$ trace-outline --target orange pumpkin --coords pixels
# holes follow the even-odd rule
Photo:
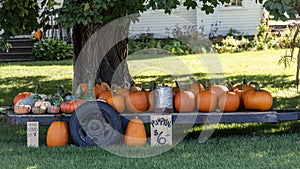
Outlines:
[[[54,147],[67,145],[69,140],[69,135],[68,126],[66,122],[57,121],[53,121],[55,122],[52,122],[48,129],[46,139],[46,143],[48,147]]]
[[[149,91],[147,92],[148,100],[148,111],[153,112],[155,108],[155,90],[151,91]]]
[[[251,82],[250,85],[253,84],[255,85],[255,90],[249,90],[244,93],[242,98],[243,100],[244,105],[246,109],[257,110],[261,111],[265,111],[269,110],[272,106],[273,102],[273,98],[270,92],[260,89],[259,85],[255,82]]]
[[[214,110],[216,108],[218,99],[216,93],[208,88],[206,90],[202,91],[199,92],[197,96],[197,107],[199,111],[204,112],[210,112]]]
[[[103,90],[105,91],[101,91],[101,93],[99,95],[98,99],[100,100],[107,101],[107,98],[111,96],[112,96],[112,91],[110,90]]]
[[[248,90],[253,90],[254,88],[250,85],[248,85],[246,79],[244,79],[242,84],[239,84],[235,86],[236,89],[241,90],[244,92],[246,92]]]
[[[18,93],[14,98],[13,103],[15,106],[17,102],[31,95],[33,93],[31,92],[22,92],[20,93]]]
[[[125,101],[123,96],[117,95],[112,95],[107,98],[107,103],[113,107],[118,113],[121,113],[125,111]]]
[[[146,92],[142,91],[132,91],[131,93],[130,91],[126,97],[125,101],[127,109],[129,112],[138,113],[145,112],[147,110],[148,106],[148,98]]]
[[[184,90],[177,92],[174,99],[174,106],[176,111],[181,112],[188,112],[192,111],[195,107],[195,95],[190,91],[182,91]]]
[[[205,90],[204,86],[200,83],[194,83],[190,86],[189,90],[192,91],[195,96],[197,96],[199,92]]]
[[[39,29],[38,30],[34,32],[34,37],[35,39],[40,41],[43,37],[43,31]]]
[[[146,144],[146,133],[143,121],[136,117],[137,118],[133,118],[135,119],[130,120],[127,126],[125,133],[125,137],[124,142],[126,145],[135,146],[141,146]]]
[[[111,88],[108,83],[104,82],[99,83],[101,84],[97,83],[94,87],[94,90],[93,88],[96,98],[99,98],[101,91],[110,90],[111,90]]]
[[[218,107],[225,112],[232,112],[236,111],[239,107],[240,103],[240,99],[239,95],[235,92],[234,93],[233,89],[231,90],[226,92],[221,95],[218,101]]]
[[[64,101],[66,102],[62,102],[60,106],[61,112],[66,113],[74,113],[74,112],[76,108],[75,103],[74,105],[74,101]]]
[[[215,92],[218,98],[224,93],[228,91],[229,91],[227,87],[223,85],[211,85],[209,86],[210,90],[211,90]]]

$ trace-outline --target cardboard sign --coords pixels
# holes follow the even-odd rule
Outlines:
[[[150,122],[151,130],[151,145],[155,146],[156,145],[172,145],[172,116],[170,115],[152,115],[151,118]]]
[[[38,142],[39,144],[39,122],[27,122],[27,146],[30,147],[37,147],[39,146]]]

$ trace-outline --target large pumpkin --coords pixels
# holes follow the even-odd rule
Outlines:
[[[182,91],[177,92],[174,98],[174,106],[176,111],[181,112],[189,112],[193,110],[194,110],[195,106],[195,95],[190,91],[186,91],[180,90]]]
[[[31,95],[33,93],[31,92],[22,92],[20,93],[18,93],[14,98],[13,103],[15,106],[17,102]]]
[[[216,107],[218,98],[217,99],[217,94],[213,91],[208,88],[206,90],[202,91],[199,92],[197,96],[197,107],[199,111],[204,112],[209,112],[213,111]]]
[[[124,142],[126,145],[135,146],[141,146],[146,144],[146,133],[143,121],[137,118],[137,117],[131,120],[130,120],[127,126],[125,133],[125,138]]]
[[[68,126],[66,122],[57,121],[53,121],[55,122],[52,122],[48,129],[46,138],[46,142],[47,146],[51,147],[62,146],[67,145],[69,140],[69,137]]]
[[[273,102],[273,99],[271,93],[265,90],[260,89],[259,85],[255,82],[251,82],[250,84],[254,84],[255,85],[255,89],[253,90],[249,90],[244,93],[242,99],[243,97],[243,102],[246,109],[257,110],[261,111],[265,111],[269,110],[272,106]]]
[[[125,100],[126,106],[128,111],[131,112],[135,113],[139,113],[147,111],[148,107],[148,99],[147,95],[145,91],[132,91],[130,92],[129,92]]]

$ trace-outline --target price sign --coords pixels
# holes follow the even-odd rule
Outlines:
[[[151,130],[151,145],[172,145],[172,116],[170,115],[152,115],[151,118],[150,122]]]
[[[27,146],[30,147],[38,147],[39,139],[39,122],[27,122]]]

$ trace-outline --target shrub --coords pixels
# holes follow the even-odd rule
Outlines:
[[[35,59],[40,60],[58,60],[69,59],[73,57],[73,46],[65,41],[60,39],[61,38],[45,38],[40,41],[39,41],[34,44],[33,53]]]

